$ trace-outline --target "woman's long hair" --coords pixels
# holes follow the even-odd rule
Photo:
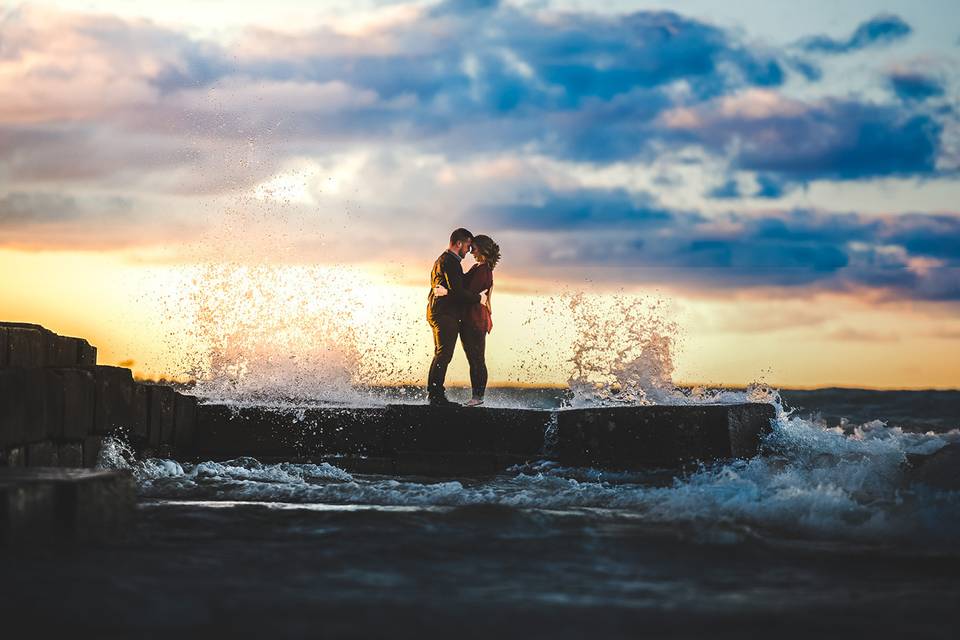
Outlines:
[[[499,261],[501,257],[499,245],[488,236],[484,235],[478,235],[473,237],[473,244],[484,258],[484,262],[493,269]]]

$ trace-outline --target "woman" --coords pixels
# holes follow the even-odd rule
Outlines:
[[[473,238],[471,253],[476,262],[464,276],[464,286],[467,290],[477,294],[487,291],[486,304],[478,303],[468,305],[461,322],[460,337],[469,365],[472,390],[472,399],[465,404],[470,407],[483,405],[488,376],[485,360],[485,348],[486,334],[492,330],[492,308],[490,300],[493,286],[493,270],[501,258],[499,246],[487,235],[478,235]],[[438,286],[435,290],[435,295],[446,295],[447,289]]]

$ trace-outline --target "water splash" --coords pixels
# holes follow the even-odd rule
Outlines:
[[[669,301],[659,298],[621,295],[591,296],[578,293],[569,297],[567,305],[576,335],[568,363],[572,370],[568,379],[573,405],[671,403],[680,396],[673,382],[674,356],[680,333],[679,326],[671,317]]]
[[[206,397],[250,401],[357,401],[357,322],[351,311],[358,308],[350,304],[350,278],[331,269],[292,266],[212,264],[205,267],[190,294],[196,310],[194,328],[200,345],[191,374],[197,381],[196,393]]]

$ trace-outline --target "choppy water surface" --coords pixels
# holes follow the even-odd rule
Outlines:
[[[960,609],[959,494],[909,486],[901,468],[908,453],[929,453],[960,437],[957,431],[913,433],[878,422],[835,429],[782,411],[760,457],[702,468],[679,476],[663,471],[615,473],[538,461],[493,476],[435,479],[351,474],[330,464],[264,464],[251,458],[193,464],[161,459],[130,462],[118,442],[103,452],[102,465],[132,468],[141,494],[140,519],[129,541],[69,555],[33,550],[6,560],[7,583],[20,585],[6,594],[2,607],[43,621],[50,593],[58,593],[63,631],[82,628],[106,637],[162,637],[189,632],[215,636],[460,637],[748,637],[761,628],[782,637],[888,636],[893,629],[918,637],[952,637]]]
[[[909,486],[902,471],[907,454],[932,453],[950,441],[960,441],[960,433],[911,433],[876,421],[850,429],[832,428],[781,413],[773,432],[765,439],[762,457],[707,466],[679,476],[661,471],[627,473],[563,467],[546,460],[512,468],[494,477],[433,479],[353,475],[330,464],[263,464],[251,458],[189,464],[155,458],[132,465],[143,498],[172,501],[281,503],[307,508],[317,505],[426,508],[443,509],[486,506],[515,510],[547,510],[554,512],[597,510],[635,522],[695,531],[701,539],[737,541],[752,537],[866,544],[897,544],[949,549],[960,532],[960,494]],[[108,454],[104,464],[127,466],[120,456]]]

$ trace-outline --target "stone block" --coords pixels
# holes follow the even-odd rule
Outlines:
[[[21,445],[24,441],[24,433],[26,418],[26,387],[27,381],[22,369],[16,369],[2,368],[0,372],[0,447],[6,448]]]
[[[310,454],[317,452],[361,456],[381,456],[390,454],[395,451],[390,445],[390,433],[394,428],[394,417],[388,408],[317,408],[309,411],[294,429],[294,437],[298,439],[303,450]],[[313,436],[315,430],[319,437]]]
[[[490,410],[477,408],[455,407],[437,407],[426,405],[390,405],[388,419],[391,426],[387,448],[392,452],[405,451],[428,452],[458,452],[465,453],[494,451],[497,440],[497,430],[488,418]]]
[[[0,542],[7,544],[43,544],[55,541],[71,542],[108,540],[123,534],[131,523],[136,511],[135,489],[132,477],[125,472],[46,468],[42,469],[12,469],[0,470]]]
[[[290,409],[263,406],[233,407],[218,405],[199,405],[197,409],[197,427],[193,444],[196,452],[203,457],[229,457],[241,455],[251,455],[262,457],[308,458],[331,452],[365,455],[382,451],[382,422],[383,410],[373,409],[306,408]]]
[[[148,385],[149,415],[147,433],[147,441],[152,448],[157,449],[163,444],[172,444],[174,435],[176,393],[172,388],[162,385]]]
[[[220,405],[199,405],[197,413],[197,430],[193,448],[199,456],[219,458],[243,455],[266,457],[308,458],[326,454],[374,457],[389,454],[387,433],[391,427],[387,408],[339,408],[317,407],[293,409],[259,406],[235,407]]]
[[[45,438],[53,439],[62,437],[66,415],[65,400],[65,388],[61,377],[53,368],[41,370],[44,389],[44,399],[45,405],[44,412],[45,426],[44,430]]]
[[[730,456],[736,458],[750,458],[758,455],[762,438],[772,431],[772,422],[776,416],[776,411],[773,405],[765,403],[750,403],[730,406],[728,410],[728,430],[730,441]]]
[[[83,446],[81,442],[66,442],[58,445],[58,463],[60,467],[69,468],[80,468],[84,466],[83,453]]]
[[[34,325],[14,323],[8,323],[6,327],[7,349],[7,366],[16,367],[33,368],[45,366],[48,331],[38,325]]]
[[[550,411],[537,410],[479,407],[475,408],[459,407],[443,408],[424,405],[390,405],[388,420],[391,426],[388,448],[393,451],[449,452],[474,453],[503,453],[534,456],[542,453],[544,442],[544,432],[551,418]]]
[[[594,466],[607,468],[674,467],[692,462],[728,458],[734,455],[755,453],[759,437],[754,442],[753,434],[764,428],[769,429],[770,410],[746,408],[737,405],[655,406],[610,407],[557,411],[557,457],[565,464]],[[736,447],[732,445],[731,430],[736,438]]]
[[[234,407],[219,405],[200,405],[192,451],[198,457],[227,458],[247,455],[261,458],[307,459],[319,456],[343,456],[349,463],[360,458],[396,459],[398,472],[442,474],[460,464],[462,473],[486,473],[547,455],[570,465],[607,468],[674,467],[693,462],[756,455],[762,435],[770,430],[773,406],[758,405],[644,406],[609,407],[554,411],[496,408],[432,407],[425,405],[394,405],[384,408],[306,408],[282,410],[263,406]],[[544,450],[548,426],[552,445],[549,451]],[[179,426],[174,427],[179,442]]]
[[[55,467],[59,466],[59,451],[57,445],[51,441],[47,441],[27,445],[27,466],[32,467]]]
[[[25,470],[19,468],[0,468],[0,548],[22,544],[33,544],[39,541],[48,542],[48,537],[57,529],[57,495],[56,488],[52,483],[32,482],[25,482],[18,477]]]
[[[103,441],[103,436],[89,436],[83,440],[82,459],[82,466],[88,468],[94,468],[97,463]]]
[[[4,449],[0,449],[0,467],[18,468],[26,466],[26,446],[12,447]]]
[[[100,365],[86,368],[93,373],[95,384],[94,434],[109,435],[120,430],[130,434],[136,426],[134,387],[131,371],[125,368]]]
[[[135,382],[133,386],[133,419],[130,430],[130,438],[132,443],[140,444],[146,441],[148,433],[149,419],[149,386],[142,383]]]
[[[0,367],[4,367],[8,365],[8,347],[7,328],[0,324]]]
[[[175,451],[190,451],[194,449],[194,441],[197,422],[198,402],[197,397],[185,394],[176,393],[174,404],[174,428],[173,443]]]
[[[495,452],[528,457],[543,454],[545,433],[553,418],[553,412],[541,410],[515,409],[500,409],[491,408],[482,410],[487,414],[486,421],[496,433]]]
[[[80,338],[78,344],[78,355],[77,364],[83,366],[92,366],[97,364],[97,348],[89,344],[87,340]]]
[[[79,347],[80,339],[66,336],[62,336],[51,333],[47,335],[46,348],[45,366],[52,367],[72,367],[79,365]]]
[[[57,379],[48,370],[32,368],[19,370],[25,381],[23,390],[24,398],[25,417],[22,442],[25,444],[39,442],[54,436],[53,432],[61,427],[63,416],[63,396],[62,389],[57,383]]]
[[[80,440],[94,432],[95,416],[96,382],[94,374],[90,369],[74,368],[51,369],[54,375],[58,376],[63,393],[63,412],[62,429],[53,437],[71,440]]]
[[[196,456],[220,459],[240,456],[296,458],[300,452],[292,426],[293,421],[287,413],[264,407],[245,407],[241,410],[224,405],[199,405],[195,411],[195,432],[190,440],[181,440],[179,413],[175,430],[177,438],[176,451],[190,451]]]

